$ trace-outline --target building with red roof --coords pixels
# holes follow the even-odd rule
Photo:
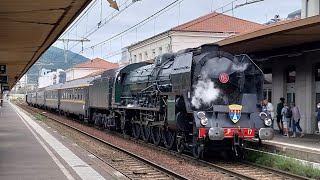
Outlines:
[[[213,43],[224,39],[228,37],[252,31],[256,29],[262,29],[265,25],[249,21],[242,19],[219,13],[214,12],[203,16],[202,16],[193,20],[172,28],[164,32],[144,40],[131,45],[127,47],[130,54],[129,58],[120,60],[120,63],[123,64],[139,62],[144,61],[150,61],[154,59],[157,55],[168,52],[176,52],[182,49],[188,48],[197,47],[203,44],[209,43]]]
[[[91,74],[95,74],[95,73],[104,71],[109,69],[113,69],[118,67],[118,64],[109,62],[100,58],[95,58],[76,65],[71,68],[66,70],[66,81],[70,81],[71,80],[76,79],[87,76]]]

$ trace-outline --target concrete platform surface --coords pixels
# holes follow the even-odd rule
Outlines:
[[[3,106],[0,110],[0,180],[17,180],[21,179],[25,180],[36,180],[40,179],[49,180],[55,180],[98,179],[128,179],[116,170],[102,162],[97,158],[93,158],[94,156],[78,146],[71,146],[72,142],[64,141],[60,134],[56,133],[53,129],[47,129],[44,123],[34,121],[34,120],[19,108],[5,101]]]
[[[318,135],[306,135],[303,137],[297,137],[293,138],[283,137],[282,135],[276,134],[273,140],[265,141],[263,141],[264,146],[269,149],[276,150],[287,153],[293,155],[298,158],[309,161],[320,163],[320,136]],[[298,135],[300,135],[299,132]]]

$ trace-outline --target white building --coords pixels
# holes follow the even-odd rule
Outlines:
[[[65,82],[65,71],[61,69],[56,69],[58,70],[54,71],[46,69],[42,69],[40,72],[38,80],[38,88],[41,88],[56,84]]]
[[[71,68],[66,70],[66,81],[69,81],[87,76],[93,73],[110,69],[117,68],[118,66],[118,64],[116,63],[112,63],[105,60],[99,58],[95,58],[82,63],[76,65]]]
[[[139,42],[131,45],[127,47],[130,54],[130,59],[128,60],[132,63],[144,61],[151,61],[160,54],[168,52],[176,52],[182,49],[197,47],[203,44],[208,43],[213,43],[236,34],[244,33],[250,31],[264,27],[264,25],[248,21],[234,17],[218,13],[210,13],[210,14],[200,17],[191,21],[175,27],[169,30]],[[122,65],[126,59],[122,58]]]
[[[21,88],[27,86],[28,80],[26,73],[25,75],[23,75],[21,79],[18,81],[17,86]]]
[[[119,66],[121,67],[126,65],[130,63],[130,54],[127,47],[123,48],[122,51],[121,60],[119,62]]]
[[[302,0],[301,3],[302,1],[301,8],[301,18],[303,18],[315,16],[320,14],[320,1],[318,0]]]

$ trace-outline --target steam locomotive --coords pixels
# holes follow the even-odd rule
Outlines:
[[[262,99],[264,76],[261,70],[247,55],[238,55],[234,56],[221,50],[217,44],[206,44],[196,48],[185,49],[174,53],[166,53],[156,57],[153,64],[143,63],[145,62],[130,64],[124,67],[105,71],[100,76],[87,77],[72,81],[47,87],[27,94],[27,104],[53,110],[65,115],[76,115],[81,120],[110,130],[114,130],[157,145],[163,145],[168,149],[176,149],[179,153],[186,152],[191,152],[195,158],[203,158],[204,152],[216,150],[227,150],[238,156],[243,155],[244,145],[244,140],[256,137],[262,140],[270,140],[274,136],[271,119],[263,112],[259,103]]]

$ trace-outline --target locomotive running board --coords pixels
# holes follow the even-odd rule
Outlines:
[[[124,109],[139,110],[154,111],[160,111],[160,108],[155,108],[141,107],[133,107],[121,106],[117,106],[117,108]]]

